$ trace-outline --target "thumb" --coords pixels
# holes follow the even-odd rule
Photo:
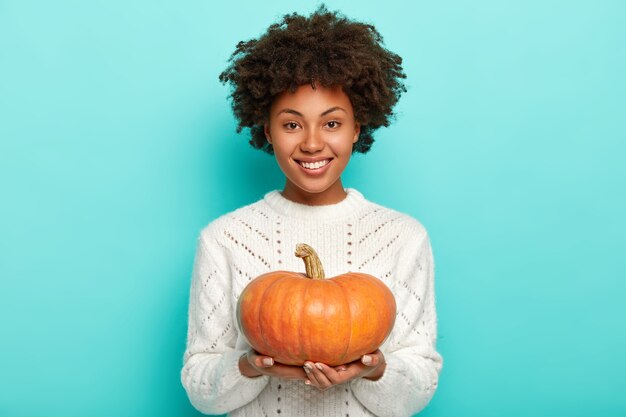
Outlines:
[[[264,356],[259,356],[259,362],[260,362],[259,366],[262,367],[269,367],[273,366],[274,362],[273,358],[272,357]]]
[[[273,366],[274,362],[272,357],[262,355],[257,352],[251,349],[248,353],[248,359],[250,363],[259,368],[264,368],[268,367]]]
[[[378,365],[379,359],[377,355],[376,355],[367,354],[362,356],[361,361],[364,365],[372,367]]]

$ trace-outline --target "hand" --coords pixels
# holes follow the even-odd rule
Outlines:
[[[242,375],[252,378],[264,375],[299,380],[306,380],[307,378],[306,374],[301,366],[292,366],[274,362],[273,358],[260,354],[254,350],[250,350],[239,358],[239,368]]]
[[[347,364],[333,367],[317,362],[306,361],[303,367],[306,373],[308,378],[305,383],[315,386],[321,390],[325,390],[333,386],[347,382],[353,379],[361,377],[372,380],[377,380],[382,376],[386,367],[384,356],[380,350],[376,350],[375,352],[362,356],[361,360],[357,360]]]

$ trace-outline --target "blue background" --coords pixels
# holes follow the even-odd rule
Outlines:
[[[238,41],[256,37],[285,12],[311,13],[317,3],[278,1],[34,1],[0,0],[0,416],[195,416],[179,380],[186,334],[187,299],[196,238],[201,228],[217,216],[262,197],[265,192],[283,187],[283,176],[273,158],[249,147],[245,134],[237,135],[226,93],[217,78]],[[430,231],[435,257],[440,350],[445,358],[439,389],[423,416],[626,416],[625,252],[626,213],[626,2],[602,0],[386,2],[336,0],[325,4],[354,18],[376,24],[388,48],[403,56],[409,89],[398,106],[397,123],[380,131],[370,154],[354,156],[343,177],[345,186],[358,188],[368,199],[416,216]]]

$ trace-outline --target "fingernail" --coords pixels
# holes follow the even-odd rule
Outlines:
[[[273,364],[273,359],[267,357],[262,360],[264,361],[262,361],[265,366],[272,366]]]
[[[370,355],[364,355],[362,358],[362,363],[365,363],[363,364],[368,365],[372,363],[372,359]]]
[[[305,384],[308,385],[312,384],[311,383],[310,380],[305,380]]]
[[[323,370],[323,367],[321,363],[315,363],[315,365],[319,370]]]
[[[345,371],[346,369],[346,367],[344,366],[339,367],[337,370],[340,371]]]
[[[306,364],[304,365],[304,369],[307,374],[311,372],[311,370],[310,365]]]

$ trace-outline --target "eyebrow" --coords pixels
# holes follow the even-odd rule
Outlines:
[[[288,108],[286,108],[281,110],[276,114],[278,115],[282,113],[287,113],[296,115],[302,117],[304,117],[302,113],[301,113],[296,110]],[[339,106],[335,106],[335,107],[330,108],[320,114],[320,116],[324,116],[334,111],[339,110],[343,111],[343,112],[347,113],[347,111]]]

